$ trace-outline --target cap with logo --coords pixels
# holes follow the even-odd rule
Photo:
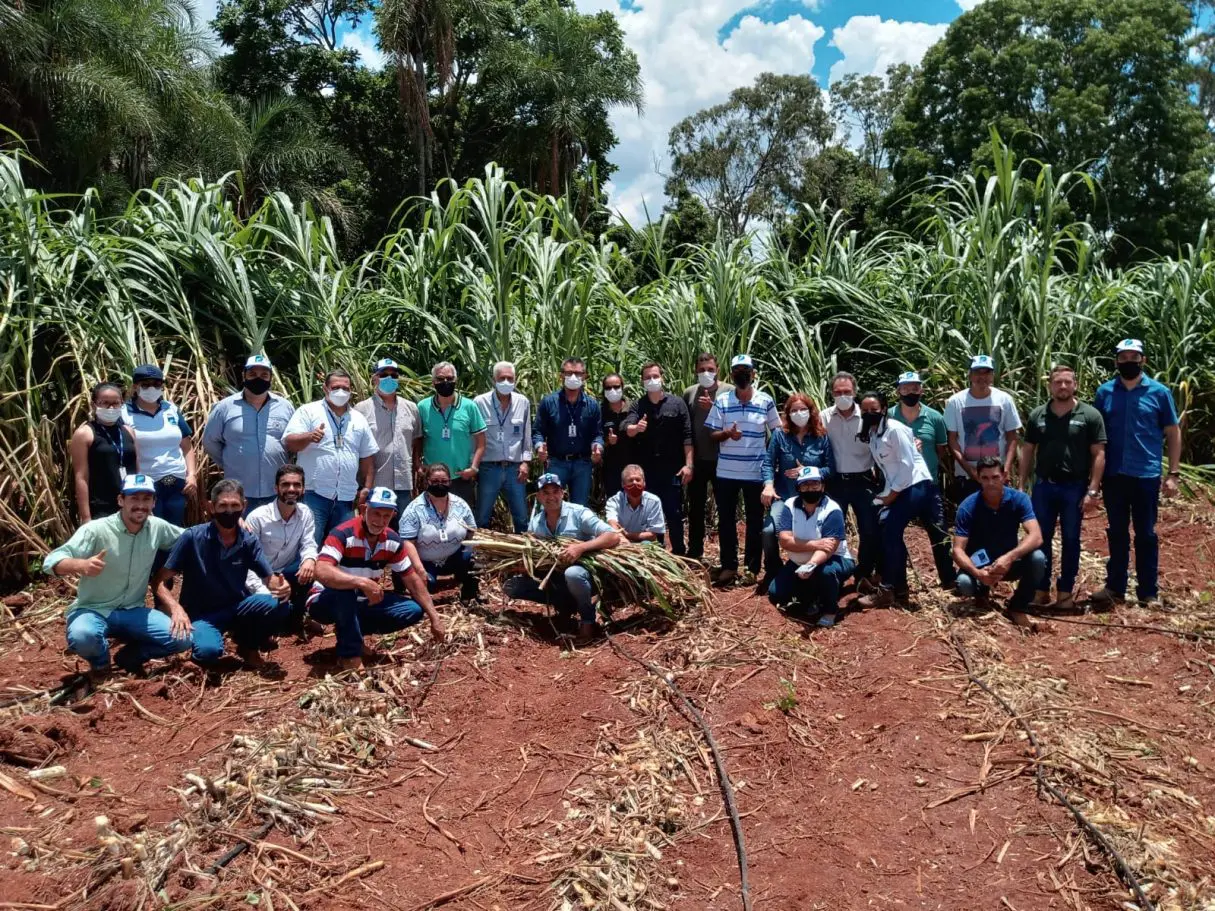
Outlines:
[[[992,356],[983,354],[985,355],[977,355],[972,358],[969,369],[972,371],[977,370],[995,370],[995,363]]]
[[[144,474],[129,474],[123,481],[121,494],[128,495],[139,493],[150,493],[155,494],[155,484],[151,477]]]
[[[738,367],[744,367],[753,369],[754,365],[751,356],[748,354],[739,354],[733,358],[730,365],[731,369]]]
[[[398,505],[396,495],[392,489],[385,487],[377,487],[373,489],[366,502],[367,508],[379,508],[396,510]]]
[[[399,370],[399,366],[393,359],[385,357],[377,361],[374,366],[373,373],[378,374],[389,369]]]
[[[1116,347],[1116,352],[1119,353],[1126,351],[1132,351],[1144,354],[1144,343],[1140,339],[1128,338],[1120,341]]]
[[[248,356],[243,369],[247,370],[258,367],[263,367],[267,369],[273,370],[273,366],[268,356],[261,354],[257,354]]]
[[[922,383],[919,373],[915,371],[906,371],[899,375],[896,382],[896,388],[901,385],[913,383],[918,384]]]
[[[803,466],[798,473],[796,480],[796,484],[812,481],[824,481],[824,474],[821,468],[817,466]]]
[[[164,381],[164,375],[161,369],[155,365],[151,364],[144,364],[136,367],[132,374],[132,382],[137,383],[148,380]]]
[[[540,476],[537,483],[538,488],[543,488],[550,485],[555,485],[564,488],[561,478],[556,473],[548,472]]]

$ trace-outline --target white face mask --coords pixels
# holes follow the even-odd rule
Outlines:
[[[336,407],[344,407],[349,401],[351,397],[350,390],[342,388],[337,388],[329,391],[327,394],[328,401]]]
[[[120,420],[122,413],[121,407],[97,407],[95,411],[98,421],[104,424],[109,425],[115,424]]]
[[[623,389],[609,389],[604,392],[605,399],[611,403],[616,403],[622,400],[623,396]]]
[[[711,388],[716,382],[716,373],[711,371],[703,371],[698,374],[699,384],[704,388]]]
[[[509,395],[515,390],[515,382],[503,380],[495,382],[495,388],[498,394],[505,396]]]
[[[150,404],[158,402],[163,397],[163,390],[156,387],[140,387],[137,393],[138,397],[144,402]]]
[[[853,407],[854,401],[854,396],[850,395],[839,395],[834,397],[834,402],[838,410],[847,411]]]
[[[663,388],[663,382],[661,378],[650,378],[652,379],[643,380],[643,387],[647,393],[660,392]]]
[[[571,375],[564,378],[564,387],[568,390],[576,391],[583,388],[583,379],[579,376]]]
[[[809,423],[810,413],[808,410],[799,410],[790,412],[790,418],[794,425],[800,428],[804,427]]]

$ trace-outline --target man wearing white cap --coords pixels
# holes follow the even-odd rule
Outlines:
[[[1143,372],[1146,364],[1143,341],[1125,338],[1116,347],[1116,366],[1119,376],[1099,386],[1094,404],[1103,417],[1108,435],[1102,490],[1108,519],[1107,533],[1110,553],[1105,587],[1092,596],[1094,604],[1107,607],[1125,599],[1130,563],[1130,525],[1134,526],[1137,596],[1141,602],[1158,601],[1158,540],[1155,528],[1161,485],[1163,442],[1167,442],[1168,472],[1162,485],[1167,496],[1177,494],[1182,441],[1176,405],[1169,389]]]
[[[764,509],[761,498],[763,487],[763,464],[767,449],[767,434],[781,427],[781,421],[773,399],[765,393],[754,388],[755,367],[749,354],[739,354],[731,362],[731,377],[734,388],[718,395],[704,424],[719,445],[714,491],[718,513],[721,569],[715,581],[722,586],[734,581],[738,571],[737,500],[742,496],[745,518],[745,583],[754,585],[761,568]]]
[[[402,504],[412,499],[413,479],[413,452],[420,433],[420,416],[418,406],[398,394],[400,370],[398,365],[393,359],[385,357],[375,363],[371,375],[373,395],[355,405],[355,411],[364,417],[379,448],[374,457],[373,485],[392,489]]]
[[[823,470],[816,466],[803,467],[796,479],[798,495],[785,500],[785,508],[778,513],[779,544],[789,557],[769,587],[769,599],[774,605],[785,606],[795,600],[802,610],[818,616],[817,622],[820,627],[831,627],[835,624],[841,586],[855,568],[847,542],[844,515],[839,505],[825,495]]]
[[[923,381],[917,371],[907,371],[899,375],[896,381],[896,393],[899,400],[889,407],[889,418],[909,427],[920,444],[920,451],[933,480],[940,485],[940,466],[942,462],[948,463],[948,432],[943,414],[923,402]]]
[[[294,405],[287,399],[270,392],[273,366],[265,354],[256,354],[248,357],[244,365],[241,390],[217,402],[208,415],[202,441],[203,447],[225,477],[239,481],[245,491],[249,511],[275,500],[275,475],[279,467],[288,461],[288,454],[282,443],[284,432],[294,412]]]
[[[429,594],[415,547],[389,527],[398,507],[396,495],[388,488],[378,487],[371,491],[357,516],[331,530],[318,556],[315,571],[316,579],[308,603],[312,620],[335,626],[337,663],[344,669],[363,669],[364,635],[393,633],[419,622],[424,614],[429,619],[433,639],[441,642],[445,636],[443,625]],[[386,567],[393,575],[393,591],[385,591],[379,582]]]
[[[1002,461],[1006,475],[1011,477],[1021,423],[1015,403],[1009,394],[993,385],[995,362],[991,356],[983,354],[972,358],[969,371],[969,388],[951,396],[946,405],[945,415],[950,453],[954,462],[954,472],[959,488],[956,498],[958,502],[980,489],[977,467],[980,458],[995,457]]]
[[[182,529],[152,515],[156,496],[155,482],[147,475],[132,474],[125,478],[118,499],[120,512],[84,523],[67,542],[51,552],[43,561],[43,571],[53,576],[79,576],[76,597],[66,611],[66,636],[69,650],[87,660],[92,678],[103,678],[110,670],[109,640],[114,637],[126,643],[115,658],[120,666],[137,672],[147,660],[191,649],[191,636],[174,637],[170,618],[163,612],[145,607],[148,580],[158,556],[168,553],[181,535]]]

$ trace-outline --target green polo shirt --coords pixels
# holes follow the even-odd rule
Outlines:
[[[1090,445],[1106,442],[1107,436],[1102,416],[1093,406],[1078,402],[1074,409],[1062,416],[1057,416],[1048,404],[1040,406],[1032,411],[1026,427],[1026,441],[1037,446],[1035,465],[1035,477],[1040,480],[1063,482],[1088,480],[1091,466]]]
[[[914,435],[922,444],[921,454],[934,481],[938,479],[939,469],[938,446],[947,445],[948,439],[945,419],[941,412],[921,403],[920,412],[914,422],[907,421],[903,415],[899,404],[890,407],[888,414],[889,418],[910,427]]]
[[[131,534],[118,513],[88,522],[81,526],[66,543],[52,551],[43,562],[43,570],[51,575],[54,567],[65,558],[87,559],[105,550],[105,568],[99,575],[79,577],[77,597],[67,610],[88,609],[105,616],[113,610],[144,606],[153,564],[158,552],[170,550],[184,530],[160,518],[149,517],[138,534]]]
[[[419,403],[418,408],[423,436],[423,462],[428,465],[441,462],[449,467],[453,475],[470,467],[474,450],[474,434],[487,430],[484,417],[474,400],[457,394],[453,405],[441,412],[432,395]]]

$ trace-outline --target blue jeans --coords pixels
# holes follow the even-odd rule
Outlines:
[[[761,568],[764,513],[761,497],[763,485],[761,481],[739,480],[719,477],[714,480],[714,492],[718,514],[719,530],[720,560],[722,568],[736,570],[738,566],[737,513],[737,503],[740,493],[743,500],[745,520],[744,564],[751,573],[758,574]]]
[[[247,517],[252,510],[272,502],[276,499],[275,495],[264,497],[246,497],[246,508],[243,516]]]
[[[171,483],[166,484],[156,483],[156,499],[153,511],[153,515],[180,527],[186,527],[186,511],[187,501],[183,492],[186,481],[182,478],[178,478]]]
[[[1049,592],[1051,582],[1053,539],[1057,524],[1061,532],[1061,565],[1056,587],[1061,594],[1073,592],[1079,568],[1083,507],[1088,481],[1054,482],[1036,479],[1032,492],[1032,504],[1041,528],[1043,540],[1042,548],[1047,560],[1045,575],[1040,586],[1040,591]]]
[[[771,583],[768,591],[769,599],[774,605],[783,606],[796,599],[804,609],[814,608],[821,613],[836,613],[841,587],[856,567],[853,560],[833,555],[807,578],[796,576],[799,563],[789,560],[782,566]]]
[[[907,573],[908,553],[905,538],[906,529],[913,520],[918,520],[928,533],[941,586],[947,586],[955,582],[955,572],[949,552],[949,538],[944,529],[943,505],[939,487],[932,481],[926,479],[899,493],[891,505],[880,510],[879,521],[881,540],[881,571],[883,587],[900,592],[907,590]]]
[[[592,601],[593,585],[590,572],[578,564],[566,568],[563,573],[555,571],[549,578],[547,588],[541,589],[538,581],[526,575],[513,576],[506,581],[504,592],[509,598],[551,604],[560,613],[577,613],[583,623],[594,623],[596,618],[595,608]]]
[[[1137,597],[1141,600],[1152,600],[1158,596],[1158,568],[1159,548],[1156,527],[1161,477],[1139,478],[1123,475],[1107,475],[1103,481],[1104,502],[1108,518],[1107,534],[1110,554],[1107,564],[1107,589],[1125,596],[1128,581],[1130,550],[1130,525],[1134,527],[1135,563],[1137,579]]]
[[[550,458],[546,469],[556,474],[561,480],[568,492],[570,502],[585,506],[589,503],[592,481],[592,464],[589,458],[567,461],[560,459]]]
[[[518,481],[518,465],[514,463],[483,463],[478,476],[478,493],[476,519],[478,527],[488,528],[499,493],[504,493],[511,516],[515,533],[522,533],[526,531],[529,518],[526,497],[526,482]]]
[[[478,589],[478,579],[473,573],[475,567],[471,548],[462,547],[443,561],[437,562],[421,560],[427,579],[428,589],[432,592],[436,589],[438,575],[453,575],[461,585],[461,596],[467,598],[475,596]]]
[[[785,507],[784,500],[776,499],[769,508],[769,513],[764,522],[762,534],[763,548],[763,566],[765,574],[770,578],[775,579],[782,567],[779,543],[779,534],[777,530],[781,514]]]
[[[334,625],[337,640],[336,654],[340,659],[362,656],[365,635],[396,632],[417,623],[424,616],[421,606],[404,595],[386,591],[379,603],[373,605],[359,592],[352,590],[324,589],[310,604],[311,617],[321,623]]]
[[[873,498],[878,491],[872,478],[858,476],[846,477],[834,475],[827,482],[827,495],[841,507],[846,519],[849,508],[853,512],[858,534],[857,562],[854,575],[858,580],[872,575],[879,562],[880,537],[877,507],[873,504]]]
[[[212,606],[206,611],[191,615],[194,660],[204,664],[216,661],[224,655],[224,632],[230,633],[238,649],[263,649],[272,637],[279,632],[290,613],[290,604],[280,602],[271,594],[253,594],[236,603],[218,607]]]
[[[1015,561],[1004,579],[1004,581],[1020,581],[1007,605],[1012,609],[1023,609],[1029,605],[1033,593],[1047,574],[1047,558],[1042,550],[1035,550],[1027,556]],[[971,597],[988,594],[989,588],[965,572],[959,572],[957,576],[957,593],[963,597]],[[1001,555],[989,553],[993,561]]]
[[[319,549],[331,530],[354,516],[354,501],[329,500],[310,490],[305,490],[301,503],[312,513],[315,525],[315,543]]]
[[[104,669],[110,665],[109,637],[117,638],[125,643],[123,651],[130,659],[130,664],[142,665],[145,661],[189,650],[192,644],[190,636],[179,639],[173,637],[169,616],[160,611],[139,606],[114,610],[106,616],[88,609],[73,610],[66,616],[66,637],[69,650],[86,660],[94,671]]]
[[[655,494],[661,501],[666,528],[666,537],[670,544],[671,553],[682,556],[686,553],[684,537],[683,512],[683,485],[678,476],[666,478],[655,472],[652,476],[647,468],[647,490]]]

